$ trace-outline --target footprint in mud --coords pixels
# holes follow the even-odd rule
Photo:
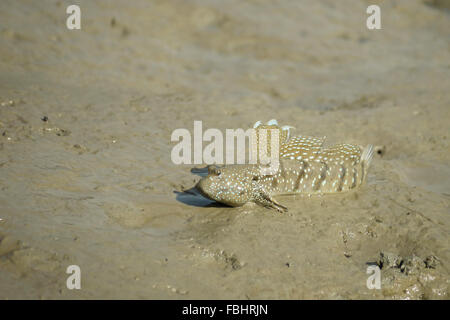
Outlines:
[[[185,221],[185,218],[181,209],[176,207],[171,206],[164,202],[150,202],[148,203],[135,204],[129,203],[125,204],[110,204],[104,205],[104,213],[114,222],[125,228],[140,228],[149,227],[155,229],[168,231],[179,226],[179,224]]]
[[[52,253],[42,249],[25,246],[21,241],[9,236],[0,235],[0,264],[3,264],[7,269],[10,268],[13,272],[21,274],[27,274],[33,271],[39,271],[49,273],[61,268],[62,262],[64,258],[55,253]]]
[[[133,206],[129,205],[107,205],[105,208],[105,214],[109,217],[115,222],[124,227],[131,228],[138,228],[144,226],[148,222],[150,218],[147,214],[143,208],[137,208]]]
[[[22,245],[20,240],[12,239],[14,238],[4,235],[0,234],[0,259],[4,257],[6,257],[13,253],[15,251],[21,248]]]
[[[210,258],[216,264],[220,266],[225,270],[234,271],[239,270],[246,265],[240,261],[235,254],[230,254],[224,250],[212,249],[204,248],[201,252],[201,257],[206,260],[203,261],[207,262]]]
[[[225,251],[223,250],[219,250],[221,251],[217,251],[214,255],[217,261],[225,266],[225,268],[233,270],[237,270],[242,269],[243,265],[236,256],[235,254],[229,254]]]
[[[39,271],[47,273],[51,273],[57,270],[62,268],[60,259],[57,254],[53,254],[47,251],[41,249],[35,248],[26,248],[14,252],[11,257],[11,261],[17,266],[25,272],[29,270]]]

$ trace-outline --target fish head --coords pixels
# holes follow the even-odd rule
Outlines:
[[[219,167],[212,165],[208,167],[208,175],[200,180],[196,186],[197,189],[201,194],[209,199],[234,207],[243,205],[254,198],[254,190],[258,180],[261,176],[261,171],[258,165],[246,164],[239,164]]]

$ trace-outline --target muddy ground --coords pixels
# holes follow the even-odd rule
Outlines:
[[[0,299],[91,299],[95,298],[192,299],[448,299],[450,283],[450,128],[450,1],[315,1],[191,0],[77,1],[82,11],[82,30],[66,29],[66,8],[72,1],[1,0],[0,13]],[[174,165],[171,160],[171,132],[179,127],[192,130],[194,120],[202,120],[204,128],[248,128],[256,121],[273,119],[296,127],[296,134],[328,137],[329,143],[341,142],[380,146],[369,172],[367,184],[355,193],[317,197],[282,197],[278,200],[290,208],[285,215],[255,205],[238,208],[192,205],[181,195],[200,178],[189,173],[193,165]],[[366,29],[366,6],[377,2],[381,7],[382,30]],[[81,268],[81,290],[66,289],[66,267],[76,264]],[[366,269],[371,263],[381,267],[381,289],[368,290]]]

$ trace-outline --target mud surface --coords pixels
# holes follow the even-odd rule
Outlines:
[[[448,1],[237,1],[206,0],[116,1],[78,1],[82,11],[82,30],[69,31],[65,26],[66,8],[72,1],[1,0],[0,13],[0,299],[32,299],[126,298],[149,299],[448,299],[450,282],[450,145],[450,18]],[[248,128],[256,121],[273,119],[296,127],[296,134],[327,136],[330,143],[342,142],[379,145],[365,186],[356,193],[318,197],[282,197],[278,200],[289,207],[287,215],[255,206],[237,208],[191,203],[181,195],[200,178],[191,174],[189,165],[175,166],[170,160],[172,130],[180,127],[192,130],[194,120],[202,120],[204,128]],[[378,2],[382,11],[382,30],[368,30],[365,25],[367,5]],[[66,289],[66,268],[73,264],[81,266],[81,290]],[[381,268],[381,290],[368,290],[366,268],[373,263]]]

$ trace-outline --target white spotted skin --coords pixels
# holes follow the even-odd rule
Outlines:
[[[349,191],[360,186],[366,178],[369,161],[359,159],[352,162],[346,160],[342,165],[340,161],[335,161],[336,157],[331,157],[332,161],[308,161],[281,159],[279,169],[275,175],[262,175],[260,164],[232,165],[211,169],[207,177],[202,178],[196,186],[201,193],[208,198],[234,207],[241,206],[250,201],[282,211],[287,209],[275,201],[272,196],[292,193],[315,194],[336,193]]]
[[[210,199],[232,206],[241,206],[254,199],[253,190],[256,184],[255,177],[260,177],[259,173],[260,171],[258,165],[251,165],[243,164],[241,165],[230,165],[219,168],[212,166],[208,166],[208,176],[200,180],[196,186],[197,189],[205,196]]]
[[[316,158],[321,149],[326,137],[318,138],[303,136],[297,136],[291,138],[280,146],[280,158],[285,158],[295,160],[300,160],[309,161]]]
[[[297,193],[310,194],[321,194],[346,192],[357,188],[364,183],[373,154],[373,148],[370,144],[363,150],[358,146],[346,144],[341,144],[328,148],[322,148],[325,138],[320,138],[297,136],[289,139],[282,144],[280,150],[280,164],[277,173],[272,175],[263,175],[259,164],[228,165],[220,168],[210,165],[208,176],[201,179],[196,187],[202,194],[208,198],[234,207],[241,206],[250,201],[282,212],[288,209],[277,202],[272,196]]]

